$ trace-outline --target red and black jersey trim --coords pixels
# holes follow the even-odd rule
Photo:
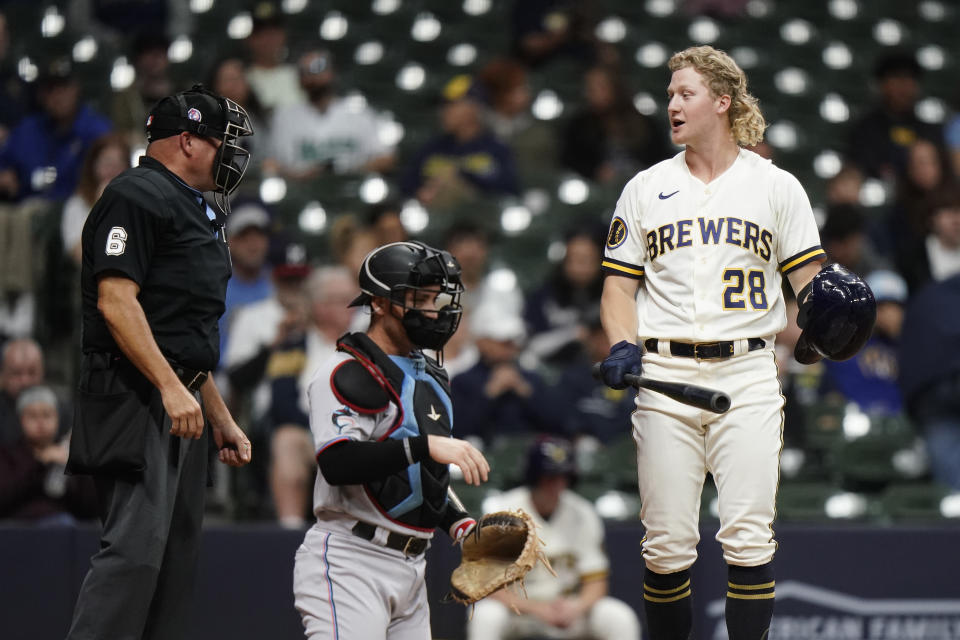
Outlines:
[[[826,259],[826,253],[819,244],[798,253],[778,263],[783,274],[787,274],[813,261],[821,261]]]
[[[605,257],[601,263],[601,269],[609,273],[616,275],[639,279],[644,276],[644,267],[625,262],[608,257]]]

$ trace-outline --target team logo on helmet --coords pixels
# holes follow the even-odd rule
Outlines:
[[[151,126],[153,120],[153,116],[151,113],[146,120],[146,122],[145,126],[147,127]]]
[[[195,108],[190,108],[187,113],[188,119],[198,122],[202,121],[202,115],[200,111]]]
[[[622,245],[625,241],[628,234],[627,227],[624,221],[621,217],[617,216],[612,221],[609,231],[606,244],[607,248],[614,249]]]

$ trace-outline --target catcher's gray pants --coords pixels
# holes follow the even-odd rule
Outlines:
[[[196,441],[170,435],[171,419],[165,415],[161,429],[148,429],[146,441],[147,468],[142,478],[96,477],[97,490],[102,512],[102,531],[99,551],[91,558],[91,567],[81,587],[68,640],[175,640],[187,637],[186,628],[193,601],[193,590],[199,553],[201,527],[206,491],[209,424],[205,426],[204,435]]]
[[[315,526],[308,531],[296,554],[293,584],[296,608],[300,612],[307,637],[311,640],[430,640],[431,636],[428,602],[424,575],[426,564],[423,554],[407,557],[401,552],[377,545],[348,533],[325,531]]]

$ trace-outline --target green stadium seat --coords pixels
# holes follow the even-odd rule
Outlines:
[[[886,511],[894,522],[929,522],[942,521],[944,517],[941,512],[941,502],[951,491],[947,488],[938,484],[911,483],[907,484],[891,484],[881,497]]]

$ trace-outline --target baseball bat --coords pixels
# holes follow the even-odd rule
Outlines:
[[[632,374],[625,374],[624,378],[627,383],[636,388],[645,388],[665,395],[679,402],[705,410],[720,414],[724,413],[730,409],[731,401],[729,395],[724,392],[691,384],[658,380]],[[592,374],[595,379],[602,380],[600,363],[596,363],[592,369]]]

